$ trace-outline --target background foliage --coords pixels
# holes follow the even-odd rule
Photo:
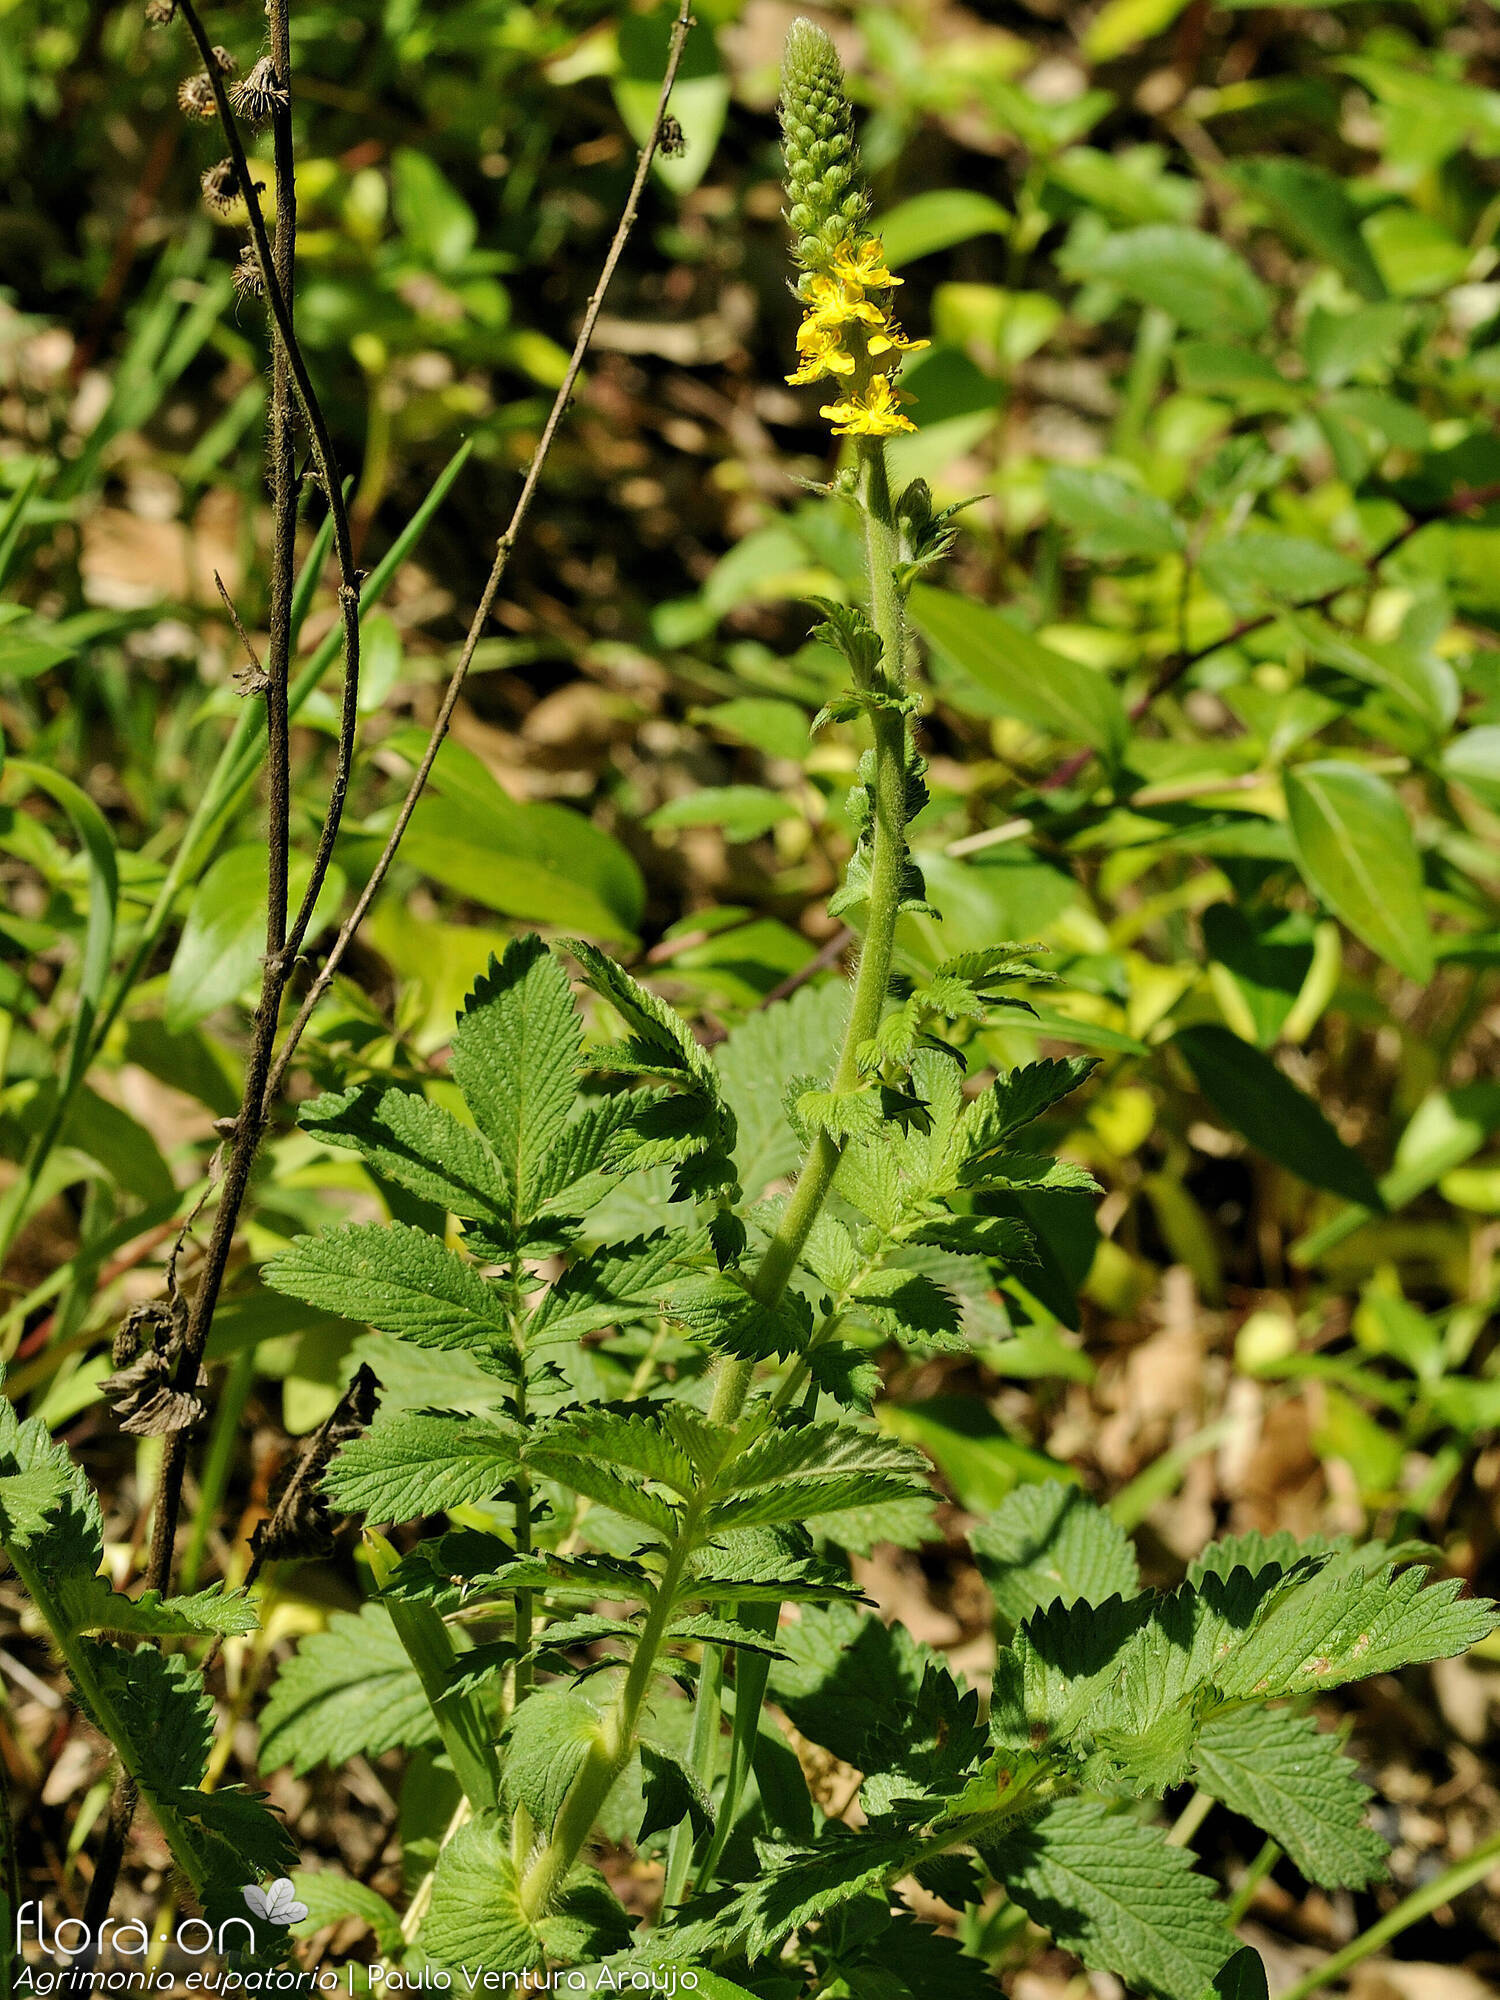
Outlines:
[[[917,585],[932,799],[913,836],[940,922],[908,920],[910,968],[1007,937],[1046,943],[1059,985],[984,1041],[996,1061],[1083,1049],[1103,1062],[1053,1135],[1107,1190],[1023,1198],[1049,1252],[1042,1275],[985,1302],[971,1353],[888,1359],[885,1427],[932,1455],[954,1508],[979,1513],[1059,1465],[1108,1501],[1165,1584],[1217,1527],[1423,1534],[1493,1590],[1500,1085],[1493,1080],[1500,767],[1500,448],[1495,445],[1500,34],[1484,5],[954,7],[898,1],[826,16],[847,52],[907,326],[934,339],[906,371],[918,428],[891,456],[969,510],[944,592]],[[176,113],[182,46],[101,0],[16,0],[0,50],[4,303],[0,307],[0,714],[4,724],[0,1152],[21,1163],[57,1128],[16,1229],[1,1308],[10,1395],[62,1433],[107,1489],[106,1547],[138,1540],[144,1469],[99,1399],[121,1305],[156,1293],[176,1218],[231,1110],[263,930],[259,802],[242,782],[204,822],[204,781],[243,703],[215,568],[255,629],[263,615],[260,308],[230,286],[240,236],[198,198],[217,148]],[[412,837],[303,1052],[311,1082],[419,1081],[441,1102],[452,1014],[491,950],[533,923],[605,941],[718,1036],[837,941],[824,907],[848,851],[854,731],[809,724],[843,677],[799,600],[857,589],[855,534],[795,484],[830,469],[815,397],[784,387],[793,330],[770,103],[788,6],[703,0],[676,106],[687,146],[661,165],[578,401]],[[301,333],[348,465],[363,560],[376,567],[460,449],[466,456],[366,622],[366,729],[326,915],[372,865],[593,280],[661,70],[667,15],[594,4],[355,4],[297,12]],[[272,1140],[213,1354],[222,1391],[186,1583],[244,1561],[211,1520],[253,1519],[292,1438],[323,1421],[368,1334],[259,1286],[254,1268],[296,1234],[346,1216],[418,1220],[412,1197],[303,1130]],[[1492,1829],[1492,1671],[1478,1658],[1346,1697],[1396,1820],[1395,1896],[1428,1880]],[[103,1800],[94,1746],[49,1707],[46,1651],[21,1633],[4,1750],[63,1889]],[[987,1643],[988,1607],[937,1526],[871,1544],[862,1575],[889,1615],[960,1656]],[[278,1783],[305,1850],[382,1855],[395,1805],[378,1770]],[[1287,1970],[1371,1921],[1387,1891],[1320,1899],[1288,1871],[1258,1892],[1268,1958]],[[358,1606],[345,1557],[284,1575],[269,1632],[237,1665],[233,1698],[248,1715],[287,1637]],[[1396,1951],[1493,1981],[1500,1907],[1478,1888]],[[86,1077],[68,1053],[156,905],[161,933]],[[300,831],[312,830],[336,710],[318,688],[299,713]],[[309,661],[336,619],[319,557],[301,631]],[[212,22],[248,66],[259,20],[227,9]]]

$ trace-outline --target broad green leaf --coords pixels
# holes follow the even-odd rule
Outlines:
[[[497,1822],[487,1820],[465,1824],[443,1848],[437,1862],[430,1905],[419,1935],[422,1949],[442,1967],[482,1966],[491,1972],[519,1974],[530,1970],[542,1961],[545,1947],[522,1911],[508,1834]]]
[[[825,1423],[771,1432],[734,1458],[716,1483],[728,1495],[711,1506],[703,1519],[711,1531],[805,1521],[809,1518],[928,1492],[926,1468],[919,1454],[885,1436],[844,1424]]]
[[[781,821],[802,817],[798,804],[783,795],[750,785],[703,788],[672,799],[649,815],[644,823],[652,831],[685,827],[708,826],[720,828],[729,843],[744,843],[760,838]]]
[[[1009,212],[996,199],[971,188],[932,189],[907,199],[875,220],[871,226],[884,242],[888,265],[894,269],[983,234],[1006,235],[1012,226]]]
[[[1202,2000],[1269,2000],[1266,1971],[1259,1954],[1251,1947],[1246,1946],[1235,1952],[1220,1971]]]
[[[1165,500],[1115,473],[1087,467],[1053,466],[1046,473],[1047,498],[1053,515],[1076,533],[1079,554],[1098,558],[1161,557],[1180,553],[1184,542],[1183,530]]]
[[[1385,284],[1360,228],[1361,212],[1338,176],[1307,161],[1284,155],[1266,155],[1231,163],[1229,173],[1240,186],[1264,202],[1277,226],[1296,244],[1333,266],[1366,300],[1379,301],[1385,297]]]
[[[427,152],[407,147],[396,148],[391,163],[394,214],[409,245],[438,272],[449,273],[461,266],[477,239],[478,225],[471,209]]]
[[[670,1419],[595,1409],[578,1409],[567,1412],[547,1426],[540,1436],[547,1446],[572,1454],[586,1456],[656,1483],[667,1485],[684,1498],[692,1498],[700,1481],[692,1458],[672,1436]]]
[[[1122,750],[1128,725],[1117,691],[1104,675],[1047,648],[998,611],[953,593],[918,583],[910,594],[911,617],[921,634],[963,673],[973,677],[1004,711],[1065,740],[1080,740],[1114,757]]]
[[[904,1404],[882,1403],[876,1415],[883,1429],[927,1452],[948,1481],[960,1503],[971,1512],[985,1514],[994,1509],[1021,1482],[1067,1477],[1068,1468],[1010,1437],[982,1401],[969,1397],[945,1396]]]
[[[1317,599],[1364,582],[1365,568],[1352,558],[1309,538],[1267,531],[1241,534],[1206,544],[1199,563],[1204,580],[1236,610],[1255,611],[1266,598],[1288,603]]]
[[[1313,1692],[1402,1667],[1464,1652],[1495,1629],[1495,1608],[1487,1599],[1461,1597],[1462,1585],[1456,1578],[1429,1584],[1421,1566],[1395,1571],[1390,1567],[1352,1583],[1341,1575],[1331,1586],[1318,1576],[1285,1598],[1224,1664],[1219,1681],[1224,1697],[1270,1699]]]
[[[1111,1597],[1131,1598],[1139,1591],[1139,1571],[1133,1547],[1122,1529],[1076,1486],[1053,1480],[1019,1486],[974,1529],[970,1542],[1001,1617],[1017,1626],[1035,1610],[1052,1602],[1101,1604]]]
[[[8,625],[0,634],[0,679],[23,680],[34,678],[75,657],[79,649],[76,644],[60,640],[54,636],[55,629],[50,621],[33,618],[19,624]]]
[[[1265,1048],[1276,1042],[1313,964],[1313,947],[1306,922],[1296,915],[1267,923],[1266,916],[1277,917],[1278,912],[1245,911],[1239,904],[1215,903],[1203,912],[1201,923],[1205,948],[1211,960],[1210,975],[1224,1015],[1239,1028],[1245,1016],[1259,1046]],[[1226,998],[1222,981],[1228,979],[1233,999]]]
[[[1364,1822],[1371,1794],[1335,1735],[1322,1732],[1314,1719],[1283,1710],[1246,1708],[1209,1719],[1199,1737],[1195,1754],[1196,1780],[1206,1791],[1277,1841],[1308,1880],[1326,1888],[1361,1888],[1385,1875],[1386,1841]]]
[[[1346,633],[1310,613],[1292,613],[1284,615],[1284,623],[1295,633],[1315,660],[1386,692],[1421,719],[1433,733],[1449,728],[1458,712],[1460,691],[1457,677],[1450,663],[1433,652],[1402,641],[1376,641]]]
[[[437,1728],[419,1681],[382,1605],[366,1604],[359,1613],[333,1612],[327,1630],[305,1637],[278,1675],[260,1717],[262,1767],[270,1771],[289,1763],[300,1776],[321,1762],[334,1767],[357,1755],[376,1757],[395,1747],[412,1747],[437,1740]]]
[[[1204,1096],[1225,1121],[1256,1148],[1310,1184],[1373,1208],[1381,1206],[1378,1187],[1367,1163],[1341,1139],[1316,1102],[1296,1087],[1269,1056],[1218,1025],[1200,1024],[1179,1030],[1171,1043],[1185,1058]]]
[[[437,758],[430,790],[419,803],[402,847],[403,857],[448,890],[510,916],[612,939],[630,938],[639,922],[644,905],[644,884],[635,862],[613,837],[570,808],[549,802],[516,802],[505,793],[476,756],[450,741]]]
[[[1500,1086],[1484,1080],[1433,1093],[1420,1103],[1398,1140],[1392,1167],[1379,1183],[1383,1204],[1390,1211],[1399,1210],[1478,1152],[1491,1133],[1500,1127]],[[1290,1255],[1300,1264],[1312,1264],[1372,1218],[1371,1209],[1351,1206],[1317,1230],[1293,1243]]]
[[[513,1347],[513,1332],[503,1296],[477,1269],[423,1231],[401,1223],[341,1225],[296,1241],[268,1261],[261,1272],[266,1283],[305,1302],[425,1347],[469,1349],[494,1357]]]
[[[526,1326],[527,1350],[540,1345],[573,1342],[606,1326],[623,1327],[654,1316],[659,1310],[658,1297],[667,1285],[682,1275],[682,1267],[703,1241],[701,1231],[656,1231],[652,1236],[609,1248],[575,1262],[548,1291]]]
[[[1394,793],[1379,777],[1349,762],[1329,760],[1305,764],[1287,772],[1285,782],[1289,824],[1297,862],[1305,880],[1320,900],[1374,951],[1412,979],[1425,984],[1433,974],[1433,949],[1424,908],[1421,867],[1407,816]]]
[[[721,67],[709,19],[695,24],[687,39],[669,106],[681,129],[684,149],[674,156],[657,150],[652,169],[672,192],[685,195],[699,184],[712,161],[730,99],[730,82]],[[664,4],[648,15],[633,11],[622,15],[617,36],[621,67],[612,84],[620,115],[637,144],[645,144],[656,109],[665,70],[672,25],[678,12],[676,4]]]
[[[382,1896],[362,1882],[333,1868],[297,1869],[291,1876],[298,1900],[306,1906],[309,1915],[294,1927],[297,1935],[306,1937],[329,1925],[351,1919],[359,1920],[372,1931],[378,1951],[398,1957],[403,1947],[400,1915],[392,1905]]]
[[[785,1116],[785,1088],[793,1076],[827,1076],[848,1010],[848,996],[840,980],[819,985],[804,987],[784,1002],[754,1013],[732,1030],[714,1053],[723,1091],[737,1124],[736,1162],[748,1197],[758,1200],[769,1182],[794,1170],[802,1147]]]
[[[1155,307],[1194,332],[1259,334],[1270,318],[1270,296],[1244,260],[1221,239],[1181,225],[1162,223],[1120,233],[1094,245],[1070,267],[1070,275],[1081,280],[1112,286],[1141,303]]]
[[[1357,376],[1374,371],[1382,381],[1388,377],[1398,353],[1411,310],[1399,301],[1388,301],[1339,314],[1321,306],[1313,307],[1302,334],[1302,353],[1314,380],[1323,388],[1334,389]]]
[[[1464,785],[1489,806],[1500,806],[1500,725],[1485,724],[1467,729],[1453,738],[1443,750],[1440,762],[1444,776]]]
[[[497,1417],[403,1411],[393,1414],[380,1413],[368,1432],[340,1448],[324,1478],[324,1491],[344,1511],[365,1514],[371,1521],[399,1523],[450,1510],[454,1506],[493,1498],[506,1484],[520,1461],[520,1441],[515,1426]]]
[[[1113,1973],[1134,1989],[1162,2000],[1199,2000],[1227,1957],[1233,1941],[1223,1922],[1212,1883],[1195,1871],[1190,1854],[1167,1843],[1164,1833],[1090,1799],[1064,1799],[1033,1822],[984,1847],[986,1864],[1021,1908],[1091,1969]]]
[[[1401,298],[1429,297],[1459,283],[1469,268],[1472,252],[1466,245],[1456,240],[1437,220],[1415,209],[1399,204],[1383,207],[1366,217],[1360,228],[1387,290]]]
[[[1083,48],[1092,61],[1100,63],[1111,61],[1158,35],[1182,13],[1188,0],[1108,0],[1090,22],[1083,37]]]

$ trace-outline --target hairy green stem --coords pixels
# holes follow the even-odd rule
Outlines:
[[[637,1727],[670,1617],[674,1593],[696,1539],[700,1504],[689,1505],[668,1556],[662,1582],[643,1629],[621,1694],[566,1798],[551,1835],[526,1868],[521,1881],[521,1905],[532,1918],[543,1913],[569,1876],[610,1792],[634,1750]],[[888,989],[906,854],[907,743],[905,719],[895,706],[875,706],[871,710],[875,753],[874,808],[867,922],[833,1081],[834,1091],[850,1091],[859,1084],[861,1051],[879,1027]],[[903,683],[907,644],[902,598],[896,572],[901,553],[883,445],[877,438],[859,440],[860,495],[864,511],[871,617],[881,642],[881,660],[868,691],[898,696]],[[753,1297],[767,1308],[779,1303],[819,1213],[831,1190],[841,1151],[838,1141],[821,1131],[813,1137],[779,1226],[767,1247],[749,1288]],[[753,1362],[729,1357],[720,1366],[709,1414],[712,1424],[729,1427],[739,1420],[751,1387]]]

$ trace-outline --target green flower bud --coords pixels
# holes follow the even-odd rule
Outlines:
[[[826,270],[841,244],[860,236],[870,205],[870,192],[860,165],[854,133],[853,111],[845,92],[842,65],[827,32],[805,19],[797,19],[789,31],[785,45],[780,109],[788,202],[786,217],[794,233],[793,257],[809,274]]]

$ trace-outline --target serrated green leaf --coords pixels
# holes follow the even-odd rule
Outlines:
[[[773,1952],[788,1935],[861,1896],[887,1891],[890,1882],[908,1869],[921,1852],[921,1839],[912,1835],[884,1838],[862,1835],[828,1842],[827,1846],[810,1852],[783,1850],[767,1852],[763,1874],[736,1892],[711,1919],[685,1927],[684,1945],[694,1950],[731,1946],[752,1961]]]
[[[979,1161],[1000,1152],[1021,1131],[1053,1105],[1076,1089],[1097,1065],[1097,1057],[1052,1058],[1018,1067],[995,1081],[991,1088],[966,1106],[959,1123],[957,1141],[963,1161]]]
[[[1139,1571],[1134,1549],[1124,1531],[1078,1487],[1056,1480],[1019,1485],[973,1532],[970,1542],[1000,1615],[1014,1625],[1050,1602],[1102,1604],[1111,1597],[1130,1599],[1139,1591]]]
[[[603,1718],[586,1685],[543,1689],[518,1706],[507,1725],[503,1747],[503,1785],[506,1802],[525,1804],[543,1835],[550,1831],[573,1783],[588,1757],[602,1744]]]
[[[1316,1576],[1282,1595],[1273,1610],[1225,1665],[1219,1683],[1224,1696],[1269,1699],[1311,1692],[1465,1651],[1496,1628],[1496,1607],[1487,1599],[1461,1596],[1463,1584],[1455,1578],[1429,1584],[1426,1571],[1418,1567],[1395,1572],[1389,1568],[1353,1582],[1338,1574]]]
[[[358,1152],[383,1176],[464,1219],[500,1221],[510,1213],[511,1195],[502,1164],[482,1136],[439,1106],[410,1091],[387,1085],[372,1084],[319,1097],[300,1108],[299,1123],[327,1143]]]
[[[451,1968],[480,1965],[491,1971],[525,1973],[539,1964],[544,1956],[542,1942],[522,1912],[514,1863],[505,1831],[490,1820],[465,1824],[443,1848],[434,1874],[431,1902],[419,1935],[422,1948],[439,1964]]]
[[[734,1458],[717,1483],[729,1495],[713,1504],[703,1515],[705,1530],[794,1522],[911,1495],[925,1494],[930,1488],[921,1456],[893,1439],[834,1422],[774,1431]]]
[[[1276,1840],[1308,1880],[1326,1888],[1360,1888],[1385,1876],[1387,1844],[1365,1821],[1371,1794],[1335,1736],[1320,1731],[1315,1720],[1288,1711],[1247,1708],[1210,1718],[1200,1734],[1195,1755],[1196,1778],[1204,1790]]]
[[[654,1316],[660,1310],[659,1297],[665,1286],[683,1275],[683,1268],[704,1246],[700,1232],[662,1230],[622,1245],[610,1246],[572,1264],[559,1281],[550,1288],[528,1322],[525,1337],[527,1349],[551,1343],[571,1342],[607,1326],[624,1327]]]
[[[688,1819],[697,1838],[712,1832],[716,1820],[712,1799],[692,1765],[664,1746],[645,1741],[641,1745],[644,1810],[636,1837],[639,1844],[655,1833],[671,1829]]]
[[[920,1356],[938,1352],[963,1352],[969,1346],[954,1297],[926,1274],[896,1267],[871,1274],[848,1299],[848,1314]]]
[[[514,1343],[508,1313],[500,1292],[474,1267],[425,1232],[402,1223],[338,1225],[314,1237],[300,1237],[261,1267],[264,1280],[276,1289],[308,1303],[425,1347],[468,1350],[501,1362]]]
[[[566,971],[538,937],[531,935],[512,940],[500,961],[493,960],[466,999],[453,1038],[449,1067],[479,1128],[501,1162],[510,1189],[515,1223],[527,1221],[543,1197],[546,1159],[564,1131],[576,1092],[575,1072],[583,1035]]]
[[[382,1954],[400,1956],[403,1944],[400,1915],[389,1902],[366,1884],[334,1869],[297,1869],[291,1876],[298,1900],[305,1904],[309,1915],[296,1926],[298,1936],[308,1936],[329,1925],[357,1918],[373,1932],[377,1948]]]
[[[691,1458],[671,1437],[663,1418],[595,1408],[572,1410],[545,1427],[537,1440],[543,1447],[593,1459],[668,1486],[686,1499],[697,1491],[698,1476]]]
[[[805,1301],[790,1293],[773,1309],[752,1298],[744,1287],[725,1274],[702,1273],[677,1283],[664,1295],[660,1306],[665,1315],[681,1324],[693,1336],[740,1358],[761,1359],[798,1353],[806,1347],[811,1331],[811,1313]]]
[[[376,1757],[395,1747],[411,1747],[436,1741],[438,1731],[420,1683],[382,1605],[368,1604],[357,1614],[334,1612],[326,1630],[304,1638],[292,1658],[282,1667],[260,1716],[262,1766],[270,1771],[288,1763],[300,1775],[322,1762],[335,1766],[358,1754]]]
[[[503,1488],[521,1460],[519,1428],[497,1417],[402,1411],[389,1415],[381,1412],[367,1432],[339,1449],[324,1478],[324,1490],[339,1507],[379,1522],[403,1522],[493,1497]]]
[[[1164,2000],[1199,2000],[1229,1954],[1232,1942],[1217,1905],[1213,1885],[1195,1871],[1188,1853],[1168,1844],[1161,1830],[1111,1812],[1096,1800],[1060,1800],[1038,1819],[985,1846],[984,1857],[995,1876],[1030,1917],[1093,1970],[1113,1972],[1132,1988]]]
[[[554,1479],[593,1501],[650,1528],[655,1536],[670,1542],[677,1530],[677,1512],[669,1502],[646,1490],[642,1483],[563,1441],[553,1441],[544,1434],[528,1442],[526,1464],[541,1477]]]

